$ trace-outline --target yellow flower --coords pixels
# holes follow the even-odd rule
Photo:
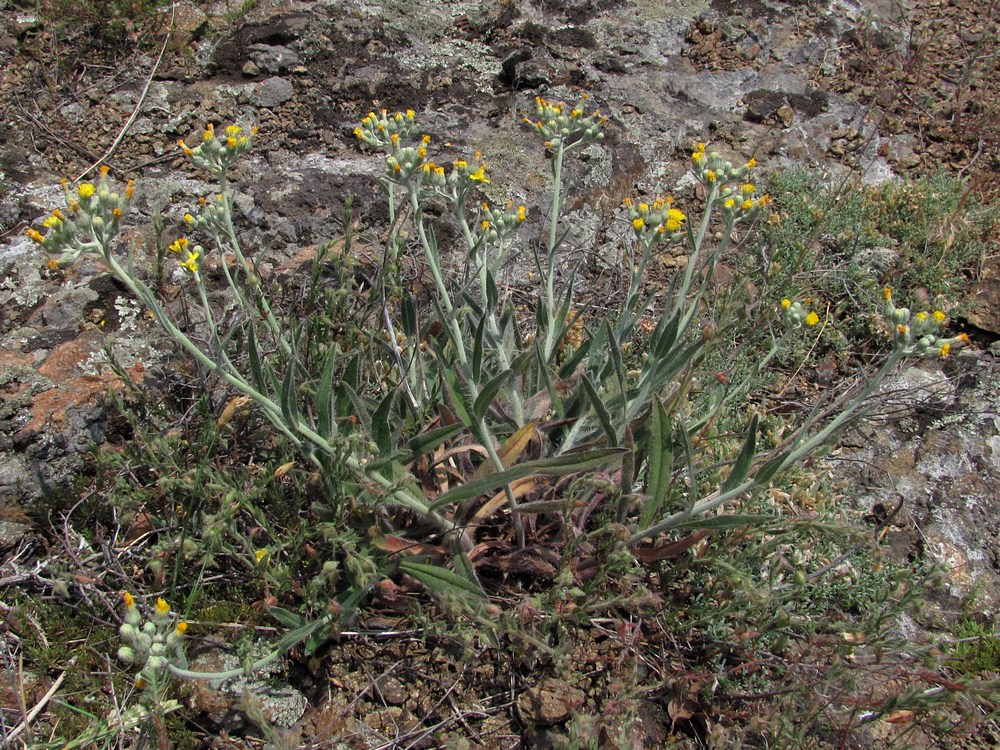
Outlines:
[[[361,127],[358,127],[353,130],[354,135],[360,139],[364,137],[364,133]]]
[[[188,623],[182,621],[177,623],[176,627],[176,631],[178,635],[184,635],[188,627]]]
[[[259,549],[255,551],[256,563],[260,564],[268,557],[269,551],[265,548],[263,549]]]
[[[939,310],[935,310],[933,313],[933,318],[938,324],[942,324],[945,320],[946,316],[943,312]]]
[[[951,348],[951,344],[944,344],[941,348],[940,356],[943,358],[949,356]]]
[[[731,198],[730,198],[725,201],[724,202],[724,208],[732,210],[735,206],[735,200]]]
[[[741,188],[742,192],[746,195],[750,195],[755,192],[756,188],[753,184],[746,183]]]
[[[199,269],[197,261],[201,253],[189,251],[186,260],[180,263],[180,267],[192,273],[197,273]]]
[[[481,165],[477,170],[469,174],[469,179],[475,181],[482,182],[488,184],[491,182],[486,176],[485,171],[485,165]]]
[[[58,216],[52,215],[54,216],[47,217],[43,222],[43,226],[50,229],[56,227],[63,222],[61,220]]]
[[[406,112],[406,118],[412,121],[415,117],[415,112],[411,109],[407,109]]]
[[[123,596],[126,608],[130,609],[134,607],[135,603],[134,596],[128,592],[124,592]]]
[[[740,208],[744,211],[750,211],[754,206],[754,202],[750,199],[743,201]]]
[[[107,176],[110,170],[108,166],[107,165],[103,165],[99,168],[99,172],[102,178],[108,177]]]
[[[484,220],[481,222],[481,226],[483,230],[488,230],[490,226],[490,222],[488,220]]]
[[[44,236],[36,230],[32,228],[26,229],[26,235],[31,239],[37,243],[42,243],[44,240]]]
[[[791,300],[787,298],[781,300],[781,305],[782,309],[789,309],[791,306]]]
[[[127,200],[130,200],[134,193],[135,185],[134,181],[130,179],[127,182],[125,192],[125,196]]]
[[[519,222],[522,222],[526,220],[526,207],[522,205],[518,207],[516,217]]]
[[[926,312],[920,311],[915,316],[916,320],[923,322],[927,320],[929,316]]]
[[[706,170],[705,175],[705,179],[709,182],[716,182],[716,174],[714,170]]]
[[[235,138],[239,136],[241,132],[241,128],[234,124],[226,127],[226,132],[227,136],[231,138]]]
[[[908,331],[909,330],[907,326],[902,324],[898,324],[900,325],[897,325],[897,330],[901,335],[905,335]]]
[[[883,291],[884,297],[886,301],[892,301],[892,288],[887,286]]]
[[[752,157],[746,164],[746,169],[750,169],[754,168],[757,164],[756,160]]]
[[[673,232],[678,230],[686,219],[686,215],[678,209],[672,208],[668,210],[666,226],[669,231]]]
[[[700,151],[696,151],[692,153],[691,158],[696,165],[701,163],[705,158],[705,153]]]
[[[645,221],[640,217],[636,217],[632,222],[634,229],[638,231],[643,229],[645,226]]]
[[[239,142],[237,138],[231,136],[227,138],[227,148],[234,149],[238,146]]]
[[[81,199],[85,199],[89,198],[94,195],[95,191],[95,186],[90,183],[84,183],[80,185],[78,190],[78,194]]]
[[[957,339],[963,343],[969,343],[970,339],[968,335],[968,334],[963,332],[963,333],[958,334]]]
[[[195,220],[195,218],[192,214],[188,213],[186,213],[183,218],[186,223],[190,225],[194,224]]]
[[[811,311],[806,317],[805,322],[807,326],[815,326],[819,321],[819,316],[815,311]]]
[[[170,610],[170,605],[162,598],[158,598],[155,605],[156,612],[161,615],[165,615],[169,614]]]
[[[188,239],[181,237],[174,241],[168,248],[170,252],[177,253],[187,250],[189,243]]]

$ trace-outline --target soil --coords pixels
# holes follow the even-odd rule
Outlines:
[[[796,163],[873,180],[946,171],[966,179],[971,194],[996,200],[1000,193],[1000,13],[996,0],[848,0],[789,2],[564,0],[481,2],[249,2],[186,1],[161,18],[110,21],[95,10],[72,23],[47,3],[0,2],[0,274],[0,329],[4,395],[0,519],[14,540],[0,543],[11,587],[52,583],[46,574],[29,575],[16,556],[38,532],[20,523],[16,508],[72,487],[91,442],[115,441],[116,428],[101,402],[122,380],[88,366],[110,340],[135,383],[164,362],[148,322],[125,303],[102,269],[84,264],[66,274],[46,270],[22,233],[56,203],[59,177],[78,178],[107,163],[116,177],[137,179],[136,209],[177,222],[187,200],[211,190],[174,144],[198,136],[207,122],[259,125],[258,148],[238,172],[244,238],[272,253],[275,267],[334,234],[350,195],[356,223],[374,233],[386,223],[373,161],[360,154],[351,131],[369,109],[414,109],[448,160],[480,147],[495,166],[497,199],[524,201],[545,191],[548,169],[517,125],[537,94],[568,99],[585,88],[610,116],[607,143],[571,177],[581,206],[597,206],[603,216],[583,214],[566,244],[589,255],[595,291],[607,280],[611,239],[601,232],[634,185],[653,195],[677,186],[692,144],[700,141],[773,167]],[[652,603],[638,604],[622,619],[567,629],[558,661],[532,638],[534,619],[529,592],[547,568],[535,559],[532,566],[497,572],[519,583],[505,591],[527,637],[490,645],[420,620],[406,601],[414,592],[384,590],[353,627],[312,657],[296,652],[258,695],[262,704],[287,687],[305,698],[305,712],[282,723],[282,707],[265,711],[276,732],[271,744],[292,747],[555,747],[566,738],[569,717],[601,716],[592,733],[599,746],[628,723],[636,747],[761,747],[748,729],[767,703],[750,696],[726,706],[713,705],[711,671],[694,672],[676,654],[701,648],[668,631]],[[943,370],[951,389],[855,436],[832,458],[863,510],[882,515],[905,499],[907,511],[887,527],[886,543],[901,559],[921,555],[952,566],[950,607],[979,591],[979,615],[990,616],[1000,605],[997,478],[1000,474],[996,354],[982,351]],[[243,693],[198,687],[190,696],[195,733],[208,748],[259,746]],[[991,257],[971,295],[981,303],[969,326],[984,350],[1000,333],[1000,260]],[[914,727],[903,741],[918,747],[984,749],[1000,743],[995,725],[985,722],[943,740]],[[894,741],[893,726],[844,734],[842,747],[884,748]],[[942,371],[926,368],[904,373],[924,387]],[[8,618],[2,641],[17,653],[16,627]],[[152,246],[152,236],[137,233],[138,251]],[[209,660],[221,650],[212,642],[202,650]]]

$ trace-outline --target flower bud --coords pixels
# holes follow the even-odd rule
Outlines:
[[[134,649],[128,646],[123,646],[118,649],[117,653],[118,659],[127,664],[134,663],[136,655]]]

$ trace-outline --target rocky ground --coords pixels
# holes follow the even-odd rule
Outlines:
[[[211,191],[174,144],[198,136],[207,122],[260,126],[259,146],[237,169],[242,234],[279,266],[302,248],[337,236],[347,195],[360,228],[379,227],[386,220],[376,181],[378,163],[361,152],[351,131],[370,109],[414,109],[447,161],[480,149],[492,165],[494,200],[540,205],[549,178],[544,156],[520,124],[537,94],[573,102],[584,89],[609,117],[607,143],[590,151],[572,179],[579,202],[570,206],[568,247],[588,257],[596,290],[614,265],[616,237],[606,231],[625,194],[683,192],[687,153],[698,140],[771,169],[796,163],[821,169],[833,180],[852,172],[868,183],[944,169],[965,178],[976,195],[1000,196],[1000,103],[997,94],[1000,7],[961,0],[746,2],[687,0],[558,0],[483,2],[417,0],[262,2],[180,2],[157,23],[107,28],[59,23],[27,3],[0,2],[0,196],[0,553],[0,585],[31,582],[26,562],[15,557],[33,531],[19,512],[49,493],[66,490],[85,462],[89,446],[116,437],[105,406],[107,392],[123,384],[104,364],[107,346],[137,383],[164,361],[150,322],[97,263],[51,271],[23,232],[60,201],[59,177],[78,179],[106,163],[115,177],[137,179],[135,209],[175,227],[193,199]],[[918,555],[948,565],[953,608],[974,594],[978,613],[992,617],[1000,601],[1000,408],[996,340],[1000,333],[1000,262],[986,257],[980,281],[967,291],[965,324],[979,346],[945,364],[921,365],[898,375],[897,392],[926,394],[852,436],[831,459],[865,510],[878,514],[903,503],[885,539],[902,557]],[[557,724],[590,697],[558,682],[538,682],[514,691],[503,657],[473,667],[462,654],[404,635],[387,644],[361,637],[332,661],[326,699],[301,675],[292,704],[308,693],[287,724],[288,742],[320,747],[348,734],[369,747],[433,746],[423,718],[441,707],[413,685],[432,674],[434,701],[451,701],[451,733],[487,747],[546,746],[546,737],[523,738],[519,723]],[[608,691],[615,679],[610,643],[595,635],[579,656],[596,675],[590,689]],[[660,703],[641,706],[649,747],[662,746],[672,721]],[[228,733],[244,722],[226,698],[201,696],[206,711]],[[948,747],[994,747],[988,728]],[[138,254],[153,252],[153,235],[137,230],[132,238]]]

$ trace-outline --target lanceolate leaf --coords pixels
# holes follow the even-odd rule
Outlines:
[[[648,499],[641,515],[640,524],[643,529],[652,524],[663,509],[670,488],[673,469],[673,449],[672,428],[670,419],[658,397],[652,401],[649,443],[649,467],[647,475],[647,490]]]
[[[754,414],[748,429],[748,434],[731,472],[722,488],[723,495],[736,487],[746,478],[754,458],[758,423],[758,415]]]
[[[582,382],[600,423],[611,447],[617,447],[617,439],[610,415],[606,408],[589,376],[583,375]]]
[[[687,530],[698,529],[713,530],[762,525],[776,520],[778,516],[751,514],[734,514],[692,519],[688,521],[678,522],[672,529]]]
[[[513,374],[513,369],[507,369],[496,376],[484,385],[473,406],[473,411],[474,415],[477,420],[482,420],[496,397],[500,390],[511,377]]]

